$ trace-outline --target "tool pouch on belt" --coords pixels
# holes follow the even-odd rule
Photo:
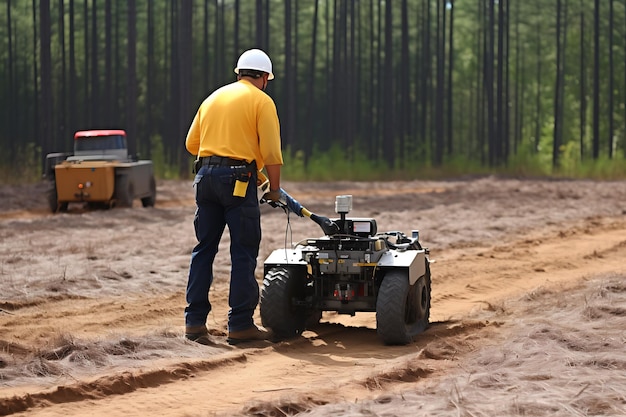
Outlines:
[[[200,159],[196,159],[193,164],[193,168],[192,172],[193,174],[197,174],[202,166],[202,162]]]
[[[238,197],[245,197],[247,190],[248,183],[251,177],[251,173],[248,169],[243,172],[237,172],[235,178],[235,182],[233,192],[233,196]]]

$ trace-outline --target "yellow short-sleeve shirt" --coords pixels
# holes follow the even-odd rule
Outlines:
[[[281,149],[280,128],[279,121],[275,104],[271,97],[248,81],[244,79],[224,86],[216,90],[203,101],[198,110],[191,125],[185,142],[186,148],[191,154],[202,157],[214,155],[239,159],[244,159],[249,162],[256,161],[257,169],[261,169],[266,165],[282,165],[283,161]]]

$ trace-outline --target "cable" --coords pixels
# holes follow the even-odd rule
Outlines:
[[[292,246],[293,244],[293,233],[292,228],[290,222],[290,215],[289,217],[290,212],[286,209],[287,220],[285,234],[284,246],[285,252],[285,259],[288,264],[288,254],[287,247],[288,237],[289,235],[289,240]]]

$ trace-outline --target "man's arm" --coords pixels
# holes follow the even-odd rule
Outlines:
[[[281,166],[279,163],[274,165],[266,165],[265,167],[267,171],[270,184],[270,191],[274,191],[280,189],[280,182]]]
[[[199,152],[200,142],[200,134],[199,111],[195,116],[193,120],[189,130],[186,138],[185,143],[186,148],[191,155],[197,156]]]

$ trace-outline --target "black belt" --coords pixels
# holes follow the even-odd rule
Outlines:
[[[218,166],[245,166],[252,165],[245,161],[246,160],[241,160],[227,157],[215,156],[208,156],[199,158],[201,165]]]

